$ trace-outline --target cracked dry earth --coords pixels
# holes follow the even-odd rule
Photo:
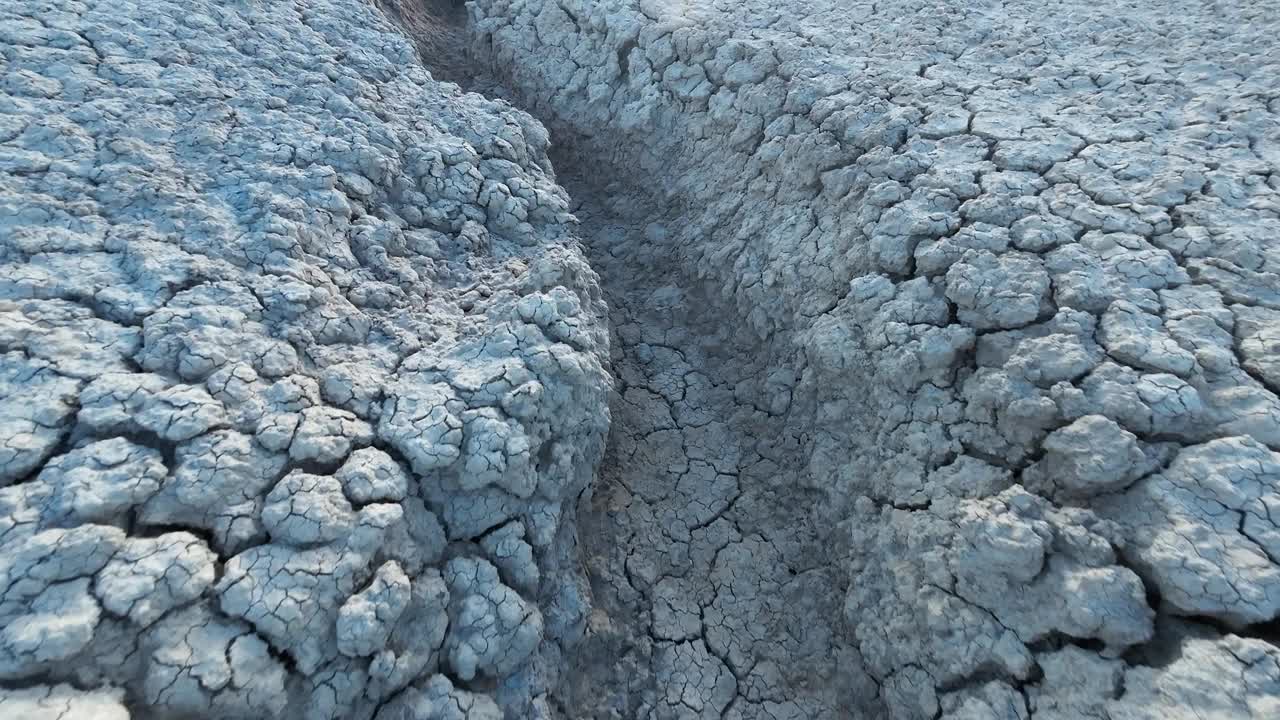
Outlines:
[[[1280,14],[1263,2],[833,2],[642,0],[37,1],[0,7],[0,717],[471,720],[531,718],[1012,720],[1280,718],[1280,147]]]

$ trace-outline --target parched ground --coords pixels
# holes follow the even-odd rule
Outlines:
[[[551,177],[545,130],[526,114],[432,80],[407,39],[375,9],[360,2],[65,2],[0,5],[0,691],[0,718],[79,720],[115,718],[489,718],[542,716],[562,665],[560,648],[581,634],[589,607],[574,543],[574,501],[593,476],[607,429],[607,328],[597,280],[580,253],[565,195]]]
[[[469,7],[472,50],[555,135],[553,155],[583,218],[590,259],[601,274],[616,330],[614,427],[596,502],[582,521],[597,610],[567,712],[577,717],[1264,718],[1280,712],[1280,657],[1271,628],[1280,610],[1280,538],[1272,508],[1280,507],[1280,377],[1272,366],[1280,330],[1280,17],[1263,3],[1056,3],[516,2],[480,0]]]
[[[1280,710],[1280,237],[1280,15],[1263,2],[705,2],[653,0],[472,0],[464,13],[446,0],[77,3],[67,0],[0,9],[0,508],[0,715],[20,717],[646,718],[996,720],[1275,718]],[[534,116],[438,82],[425,70],[515,102]]]

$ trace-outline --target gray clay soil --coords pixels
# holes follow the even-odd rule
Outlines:
[[[1280,11],[1263,1],[822,0],[0,0],[0,717],[17,719],[618,720],[1272,720],[1280,713]]]

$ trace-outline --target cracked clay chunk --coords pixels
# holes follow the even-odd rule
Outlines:
[[[1013,252],[997,255],[981,250],[969,250],[947,273],[947,298],[957,305],[961,319],[979,330],[1016,328],[1029,324],[1039,316],[1049,290],[1049,278],[1040,261],[1033,255]]]
[[[1043,443],[1045,457],[1025,473],[1024,481],[1028,486],[1056,499],[1086,498],[1123,489],[1136,480],[1144,466],[1145,457],[1134,435],[1106,417],[1099,415],[1087,415],[1049,434]]]
[[[1280,568],[1273,559],[1280,556],[1280,531],[1273,519],[1280,504],[1280,456],[1252,439],[1235,437],[1184,448],[1164,471],[1145,477],[1123,493],[1099,505],[1099,512],[1121,526],[1126,540],[1121,553],[1146,580],[1159,590],[1162,602],[1175,614],[1212,617],[1234,627],[1270,621],[1280,615]]]
[[[486,561],[472,558],[455,558],[447,563],[444,577],[451,595],[449,610],[451,625],[446,643],[450,665],[461,679],[470,680],[480,674],[500,677],[508,673],[533,651],[543,634],[543,619],[538,610],[501,582],[496,568]]]

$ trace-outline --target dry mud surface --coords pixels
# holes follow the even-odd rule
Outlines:
[[[1012,720],[1280,718],[1280,15],[1265,2],[704,2],[673,0],[372,0],[43,2],[0,3],[0,717],[483,720],[533,718]]]

